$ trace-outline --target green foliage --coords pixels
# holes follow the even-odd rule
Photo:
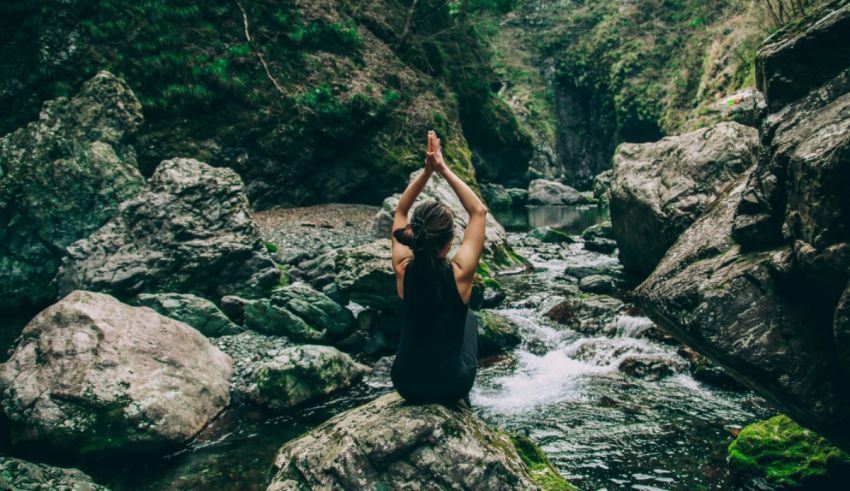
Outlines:
[[[764,421],[758,422],[743,428],[736,439],[728,446],[728,459],[730,467],[739,472],[763,477],[773,484],[785,486],[801,486],[814,480],[832,479],[837,482],[850,476],[850,455],[834,446],[817,434],[801,427],[785,415],[779,415]]]

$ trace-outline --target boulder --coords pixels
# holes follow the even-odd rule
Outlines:
[[[395,352],[400,337],[401,327],[401,320],[398,312],[381,312],[371,308],[366,308],[357,313],[354,330],[345,338],[333,344],[338,348],[350,353],[361,353],[373,357],[383,355],[389,355]]]
[[[217,347],[233,359],[233,371],[230,382],[232,403],[251,403],[256,391],[255,375],[259,365],[279,355],[294,344],[285,337],[264,335],[251,330],[247,330],[238,334],[226,335],[209,340]]]
[[[841,54],[846,45],[824,54],[811,53],[812,59],[825,59],[824,72],[832,71],[830,63],[841,61],[843,68],[832,79],[822,83],[820,73],[809,77],[788,64],[805,56],[800,47],[827,46],[847,36],[846,22],[850,22],[850,2],[843,0],[830,4],[773,35],[759,50],[756,69],[771,112],[761,127],[762,152],[754,169],[734,184],[703,217],[691,226],[671,249],[653,274],[637,290],[638,301],[660,325],[722,366],[744,384],[760,392],[800,424],[821,434],[843,449],[850,451],[850,397],[845,388],[849,373],[841,359],[847,360],[847,347],[836,335],[836,319],[842,318],[842,296],[850,280],[850,207],[846,187],[850,174],[850,60]],[[798,87],[811,87],[811,93],[797,96]]]
[[[608,196],[613,176],[613,169],[608,169],[596,175],[593,181],[592,188],[593,197],[600,203],[607,204],[609,200]]]
[[[619,247],[619,257],[627,271],[642,278],[650,273],[682,232],[695,221],[714,199],[739,175],[755,163],[758,147],[758,137],[756,129],[735,123],[721,123],[715,126],[680,135],[667,137],[657,142],[637,144],[624,143],[619,146],[614,156],[614,173],[609,195],[612,230]]]
[[[833,328],[836,346],[839,359],[846,373],[850,373],[850,283],[848,285],[839,301],[835,311]]]
[[[567,298],[554,306],[544,315],[560,324],[579,331],[594,334],[610,325],[618,313],[622,311],[624,307],[623,302],[615,298],[604,295],[590,295],[585,298]]]
[[[304,283],[295,283],[272,292],[271,298],[247,301],[243,313],[245,326],[256,331],[274,335],[284,335],[294,341],[316,343],[331,343],[344,337],[351,331],[354,323],[354,316],[348,309],[334,301],[329,297]]]
[[[801,301],[800,295],[795,293],[795,278],[791,272],[793,251],[790,246],[747,253],[731,237],[734,214],[749,177],[745,173],[720,199],[717,204],[682,235],[653,273],[636,290],[637,300],[649,316],[668,331],[730,371],[739,381],[758,391],[805,424],[835,439],[836,443],[850,444],[850,435],[846,430],[850,424],[850,402],[844,389],[846,375],[839,369],[832,336],[822,335],[827,326],[817,327],[819,314],[813,311],[814,304]]]
[[[397,294],[395,274],[392,268],[391,249],[391,242],[389,238],[383,238],[360,246],[342,249],[334,253],[334,282],[342,293],[355,303],[383,311],[399,311],[401,307],[401,301]]]
[[[599,238],[612,239],[613,235],[612,226],[610,221],[604,221],[604,222],[593,225],[583,230],[581,237],[585,240],[589,240]]]
[[[728,463],[731,471],[744,477],[756,478],[767,482],[770,486],[784,489],[793,488],[816,489],[843,489],[850,475],[850,454],[842,451],[817,434],[803,428],[785,415],[778,415],[766,420],[754,423],[743,428],[728,448]]]
[[[76,290],[39,314],[26,326],[10,359],[0,366],[0,405],[11,425],[11,443],[42,450],[51,449],[91,457],[106,457],[121,453],[168,450],[185,444],[210,422],[230,402],[229,383],[233,360],[214,346],[199,332],[183,323],[160,315],[148,308],[128,306],[107,295]]]
[[[160,314],[182,322],[196,329],[205,336],[212,337],[238,333],[241,329],[235,324],[213,303],[208,300],[190,294],[163,293],[159,294],[141,294],[135,297],[129,303],[133,305],[142,306],[151,308]]]
[[[609,276],[593,274],[591,275],[582,277],[579,281],[579,289],[584,292],[591,293],[609,294],[614,291],[616,287],[614,279]]]
[[[497,312],[490,310],[483,310],[476,313],[478,321],[478,335],[479,357],[488,356],[500,352],[518,345],[521,343],[522,339],[519,332],[519,328],[513,321]]]
[[[30,462],[15,458],[0,456],[0,489],[14,491],[42,490],[47,491],[109,491],[107,488],[96,483],[87,475],[78,469],[55,467],[49,465]]]
[[[603,254],[611,254],[617,250],[618,242],[614,241],[614,240],[601,237],[591,237],[584,241],[584,248],[589,251],[596,252]]]
[[[494,184],[481,184],[480,186],[482,195],[488,207],[492,209],[509,209],[514,206],[513,199],[511,195],[505,187],[499,184],[492,183]]]
[[[272,358],[259,364],[253,374],[253,386],[249,393],[249,397],[254,403],[276,411],[285,411],[306,403],[319,400],[354,384],[370,371],[368,367],[356,362],[348,355],[330,346],[312,345],[300,345],[285,348]]]
[[[530,182],[528,190],[528,205],[547,206],[574,205],[582,203],[587,200],[575,189],[559,182],[543,179],[536,179]]]
[[[42,307],[56,300],[57,293],[52,281],[67,246],[97,230],[114,215],[119,203],[139,193],[146,186],[137,166],[136,155],[130,141],[142,123],[142,106],[124,81],[107,72],[100,72],[82,86],[78,94],[70,99],[63,97],[45,102],[38,120],[0,139],[0,309],[9,310],[24,307]]]
[[[850,3],[846,0],[831,1],[811,12],[803,19],[790,23],[766,39],[756,52],[756,84],[765,96],[769,111],[773,112],[817,89],[847,68],[850,57]]]
[[[57,275],[60,293],[82,288],[103,291],[125,298],[144,292],[172,292],[191,293],[208,298],[218,298],[232,294],[253,297],[266,296],[279,281],[280,273],[263,245],[258,228],[251,218],[247,199],[240,179],[234,171],[224,168],[215,168],[196,160],[179,158],[162,162],[148,181],[149,190],[121,204],[115,216],[94,234],[71,245]]]
[[[436,404],[415,405],[404,402],[394,391],[364,405],[336,416],[303,435],[285,444],[279,451],[274,463],[275,475],[267,491],[322,489],[364,490],[369,489],[484,489],[495,490],[538,489],[573,489],[551,466],[536,446],[526,439],[513,440],[508,434],[491,430],[469,410],[452,409]]]
[[[525,269],[529,267],[529,263],[515,252],[508,242],[506,230],[497,222],[492,213],[488,213],[486,217],[484,251],[481,257],[496,270],[506,270]],[[450,186],[441,176],[435,174],[429,180],[425,187],[417,198],[412,211],[418,203],[428,200],[436,200],[450,208],[453,212],[455,225],[455,236],[450,256],[461,242],[466,225],[468,221],[468,214]],[[377,239],[390,238],[394,214],[401,194],[394,194],[384,200],[381,208],[373,220],[372,226],[373,234]],[[411,176],[410,180],[415,179],[421,171],[416,171]]]

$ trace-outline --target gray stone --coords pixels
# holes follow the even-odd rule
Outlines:
[[[637,354],[624,357],[618,365],[618,370],[630,376],[650,380],[659,380],[670,376],[687,372],[688,367],[684,360],[664,355],[642,354]]]
[[[55,467],[44,464],[30,462],[15,458],[0,456],[0,489],[14,491],[109,491],[106,487],[95,483],[92,478],[78,469]]]
[[[611,254],[618,248],[618,242],[613,240],[600,237],[592,237],[584,241],[584,248],[589,251],[597,252],[603,254]]]
[[[541,227],[537,227],[528,232],[528,235],[541,241],[547,243],[572,243],[576,241],[573,238],[567,234],[563,232],[548,226],[543,226]]]
[[[214,304],[208,300],[189,294],[163,293],[161,294],[141,294],[133,298],[130,303],[135,305],[148,307],[163,315],[184,323],[196,329],[205,336],[212,337],[238,333],[241,329],[235,324]]]
[[[615,289],[615,282],[613,278],[603,275],[594,275],[596,274],[583,277],[579,280],[579,289],[584,292],[606,294],[613,292]]]
[[[10,423],[12,443],[94,457],[111,457],[118,453],[169,450],[186,443],[202,429],[230,402],[229,381],[233,362],[197,331],[182,323],[160,315],[148,308],[128,306],[107,295],[76,290],[34,318],[25,328],[11,358],[0,366],[0,404]]]
[[[535,179],[529,184],[528,195],[528,204],[542,206],[574,205],[587,201],[578,191],[571,187],[556,181],[552,181],[544,179]]]
[[[317,343],[331,343],[348,335],[354,325],[354,316],[348,309],[334,301],[326,295],[303,283],[295,283],[276,291],[267,299],[260,299],[247,302],[244,307],[244,319],[246,327],[267,334],[284,335],[294,341]]]
[[[175,159],[162,162],[148,182],[150,190],[122,203],[115,217],[94,234],[71,245],[57,275],[60,293],[78,289],[90,289],[107,292],[125,298],[144,292],[164,291],[196,294],[208,298],[218,298],[231,294],[253,297],[266,296],[279,281],[280,273],[263,245],[257,226],[250,217],[248,202],[238,175],[230,169],[213,167],[192,159]]]
[[[834,334],[837,352],[840,361],[846,373],[850,376],[850,283],[840,299],[834,315]]]
[[[320,400],[334,393],[349,387],[356,383],[369,371],[368,367],[356,362],[348,355],[330,346],[312,345],[299,345],[284,349],[272,359],[259,363],[253,375],[254,386],[249,394],[249,398],[255,403],[276,411],[285,411],[303,404]]]
[[[519,327],[512,321],[503,315],[491,310],[483,310],[475,314],[478,320],[479,352],[479,357],[488,356],[519,345],[522,340],[519,331]]]
[[[755,163],[758,149],[758,136],[755,129],[735,123],[721,123],[715,126],[676,136],[667,137],[657,142],[638,144],[625,143],[619,146],[614,156],[614,175],[610,191],[610,210],[613,233],[619,247],[619,256],[626,270],[639,277],[645,277],[650,273],[682,232],[693,223],[718,195],[739,175]]]
[[[373,489],[399,490],[407,489],[483,489],[498,491],[505,490],[544,489],[535,479],[558,483],[560,489],[572,489],[550,466],[537,448],[535,452],[523,448],[523,454],[540,455],[543,461],[532,470],[517,450],[515,440],[505,433],[493,431],[471,412],[435,404],[414,405],[405,403],[396,392],[383,396],[370,403],[338,415],[296,439],[285,444],[278,453],[274,463],[275,475],[267,491],[318,489],[345,489],[351,491]]]
[[[613,177],[613,171],[611,168],[596,175],[593,181],[592,189],[593,197],[601,203],[608,203],[609,199],[609,191]]]
[[[137,168],[136,155],[129,142],[142,123],[141,105],[125,82],[107,72],[101,72],[83,85],[79,93],[71,99],[62,97],[45,103],[38,120],[0,139],[0,310],[30,306],[41,307],[57,300],[57,290],[51,283],[67,246],[97,230],[113,216],[119,204],[144,189],[145,183]]]
[[[383,311],[399,311],[401,307],[401,300],[397,294],[395,274],[392,268],[391,249],[391,239],[385,238],[352,248],[345,248],[334,253],[335,277],[334,281],[340,291],[354,302],[361,305],[370,307]]]

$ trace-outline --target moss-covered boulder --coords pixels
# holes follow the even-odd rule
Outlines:
[[[518,345],[522,340],[519,332],[519,328],[513,321],[497,312],[490,310],[483,310],[475,313],[478,320],[479,350],[479,356],[487,356]]]
[[[15,491],[109,491],[106,487],[96,483],[87,475],[78,469],[54,467],[44,464],[35,463],[11,457],[0,456],[0,489]]]
[[[541,241],[547,243],[571,243],[575,241],[571,236],[566,233],[548,226],[542,226],[540,227],[536,227],[529,232],[528,235]]]
[[[380,397],[372,402],[340,414],[280,448],[274,464],[275,475],[267,491],[306,490],[319,488],[356,490],[377,489],[392,490],[430,488],[510,490],[572,489],[554,470],[539,450],[520,440],[519,446],[508,434],[490,429],[469,410],[449,408],[438,404],[415,405],[407,403],[395,392]]]
[[[255,385],[249,392],[249,398],[255,403],[276,411],[284,411],[305,403],[318,400],[349,387],[360,380],[369,371],[368,367],[356,362],[348,355],[330,346],[312,345],[300,345],[283,349],[270,360],[260,363],[256,368],[252,377]]]
[[[772,418],[752,424],[742,429],[735,440],[728,446],[728,463],[732,470],[745,476],[765,479],[772,485],[791,488],[801,487],[823,489],[841,489],[850,477],[850,455],[831,444],[821,436],[800,426],[785,415],[779,415]]]
[[[45,103],[37,120],[20,129],[0,138],[0,309],[14,309],[20,307],[42,307],[58,299],[56,288],[51,282],[67,246],[97,230],[114,215],[120,203],[144,190],[145,182],[137,167],[136,154],[130,142],[142,123],[142,108],[137,98],[124,81],[107,72],[100,72],[84,84],[74,98],[62,97]]]
[[[248,301],[244,304],[243,314],[245,326],[258,332],[276,335],[284,335],[294,341],[317,343],[331,343],[347,335],[353,327],[354,317],[350,311],[324,294],[303,283],[296,283],[275,291],[268,299]]]
[[[211,301],[189,294],[164,293],[160,294],[141,294],[133,298],[129,303],[133,305],[148,307],[163,315],[184,323],[196,329],[207,337],[214,337],[239,333],[240,328],[232,321]]]
[[[11,426],[11,440],[14,445],[47,451],[51,450],[93,458],[113,457],[122,453],[160,452],[179,448],[204,428],[230,401],[229,379],[232,371],[232,359],[213,345],[194,328],[145,308],[128,306],[107,295],[76,290],[38,315],[25,327],[10,359],[0,366],[0,405]]]
[[[242,181],[236,173],[226,168],[216,168],[192,159],[176,158],[161,163],[148,182],[149,190],[122,203],[116,214],[102,227],[90,236],[69,246],[57,276],[60,293],[81,289],[107,292],[125,299],[144,292],[176,292],[197,294],[206,298],[218,298],[232,294],[254,297],[266,297],[279,282],[281,274],[264,246],[257,226],[249,214],[249,205]]]

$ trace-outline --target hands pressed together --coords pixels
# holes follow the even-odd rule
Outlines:
[[[442,153],[440,140],[434,131],[429,131],[428,134],[427,150],[426,154],[425,167],[426,172],[439,172],[441,175],[446,166]]]

